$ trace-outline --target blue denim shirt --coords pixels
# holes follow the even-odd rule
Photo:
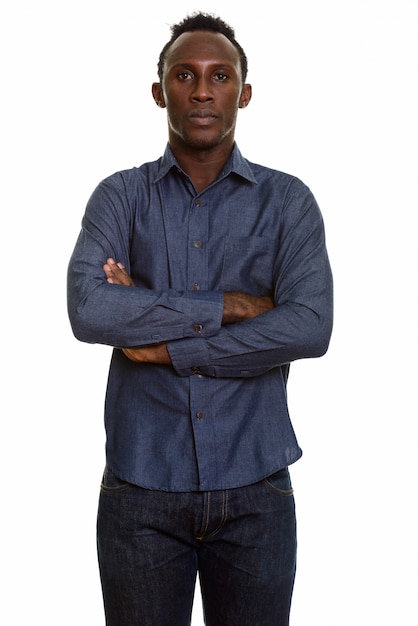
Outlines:
[[[199,194],[179,166],[168,146],[161,160],[112,175],[100,183],[89,200],[78,239],[68,269],[68,310],[74,334],[81,341],[114,345],[105,402],[106,450],[108,466],[121,478],[145,488],[172,491],[214,490],[232,488],[253,483],[296,461],[302,455],[289,418],[286,391],[289,363],[297,359],[321,356],[327,350],[332,326],[332,281],[320,211],[311,191],[297,178],[244,160],[236,145],[219,178]],[[224,291],[240,291],[255,295],[273,295],[276,308],[248,321],[221,326]],[[119,348],[166,342],[174,366],[132,363]],[[109,256],[125,264],[135,283],[135,288],[107,283],[102,267]]]

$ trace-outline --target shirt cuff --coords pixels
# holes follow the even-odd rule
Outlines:
[[[181,376],[190,376],[201,373],[201,368],[204,369],[204,373],[207,375],[210,356],[206,341],[203,337],[197,338],[187,338],[167,343],[167,348],[171,358],[172,364],[177,374]]]
[[[224,297],[223,292],[217,291],[197,291],[192,293],[192,297],[187,299],[188,305],[184,312],[188,317],[190,321],[188,327],[184,327],[184,337],[194,338],[197,333],[200,337],[207,337],[215,335],[221,329],[224,304]]]

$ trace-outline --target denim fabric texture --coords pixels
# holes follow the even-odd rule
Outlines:
[[[190,624],[196,576],[199,571],[205,622],[209,626],[288,626],[296,563],[296,529],[294,500],[288,470],[284,469],[269,478],[247,487],[211,492],[172,493],[147,490],[122,481],[106,467],[101,490],[98,518],[98,550],[107,626],[186,626]]]
[[[68,310],[74,333],[81,341],[113,345],[105,407],[107,463],[115,473],[126,481],[148,489],[183,492],[230,489],[254,483],[297,460],[302,454],[288,414],[286,386],[290,363],[298,359],[320,356],[327,350],[332,326],[332,282],[321,213],[311,191],[298,178],[246,161],[236,146],[217,180],[198,194],[188,176],[181,170],[168,146],[161,160],[115,174],[101,182],[91,196],[82,223],[82,229],[68,268]],[[270,295],[275,299],[276,308],[250,320],[222,326],[223,292],[240,291],[257,296]],[[132,363],[119,348],[166,342],[174,367]],[[108,284],[102,268],[109,256],[123,263],[135,282],[135,288]]]

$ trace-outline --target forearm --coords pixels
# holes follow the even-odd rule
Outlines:
[[[222,321],[223,324],[240,321],[253,318],[274,307],[274,301],[269,297],[257,297],[237,292],[224,294],[224,303]],[[142,363],[146,362],[150,363],[167,365],[172,364],[171,357],[166,344],[164,343],[151,346],[140,346],[132,348],[123,349],[124,354],[132,361],[138,363]],[[116,264],[111,258],[104,268],[109,283],[114,284],[116,283],[128,286],[133,286],[133,282],[123,265],[120,263]]]
[[[110,286],[104,285],[95,289],[85,301],[79,301],[70,295],[69,300],[69,314],[74,334],[79,340],[91,343],[101,343],[118,347],[149,345],[198,335],[207,336],[216,333],[220,326],[222,310],[221,294],[215,294],[206,300],[190,298],[190,294],[183,292],[156,292],[137,289],[128,290],[122,287],[116,286],[109,292]]]
[[[93,268],[77,255],[77,250],[70,263],[68,274],[68,311],[74,334],[79,340],[91,343],[101,343],[118,347],[125,347],[154,344],[194,336],[208,336],[217,332],[221,325],[223,306],[223,295],[219,292],[203,292],[143,289],[139,287],[132,288],[119,284],[108,284],[102,267],[107,259],[96,261]]]
[[[222,327],[216,335],[212,337],[177,341],[168,343],[168,349],[174,367],[179,375],[188,376],[197,371],[205,375],[219,377],[249,377],[259,375],[273,368],[298,359],[322,356],[327,351],[332,329],[332,303],[328,302],[320,315],[312,309],[294,304],[280,306],[256,318],[243,322]]]
[[[82,228],[69,263],[67,283],[68,295],[68,312],[74,334],[79,340],[91,343],[100,343],[118,347],[149,345],[196,335],[208,336],[217,332],[221,325],[223,306],[223,296],[221,292],[176,290],[168,288],[169,280],[164,271],[158,272],[151,267],[146,257],[140,266],[138,262],[133,278],[137,283],[136,288],[129,288],[123,283],[110,284],[103,268],[110,256],[125,265],[130,272],[131,256],[130,252],[133,209],[126,201],[123,184],[113,177],[111,182],[99,185],[89,202],[83,219]]]
[[[164,365],[171,365],[171,358],[168,352],[166,343],[156,345],[131,348],[123,348],[124,355],[132,361],[138,363],[150,363]]]
[[[275,282],[275,298],[276,306],[269,308],[259,315],[236,323],[224,325],[214,336],[169,343],[168,348],[172,362],[178,374],[186,376],[197,370],[206,375],[224,377],[257,376],[271,369],[298,359],[322,356],[328,348],[333,324],[333,284],[331,270],[322,237],[318,238],[318,245],[313,246],[315,251],[302,258],[284,273],[278,273]]]
[[[274,299],[268,296],[255,296],[238,292],[226,292],[224,295],[224,300],[222,320],[222,325],[243,321],[257,316],[273,308],[274,308]]]

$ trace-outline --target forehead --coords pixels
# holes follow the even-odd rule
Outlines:
[[[175,40],[167,52],[165,59],[166,68],[187,62],[208,62],[216,64],[221,64],[239,67],[240,60],[239,53],[235,47],[223,34],[211,31],[201,30],[203,31],[193,31],[184,33]]]

